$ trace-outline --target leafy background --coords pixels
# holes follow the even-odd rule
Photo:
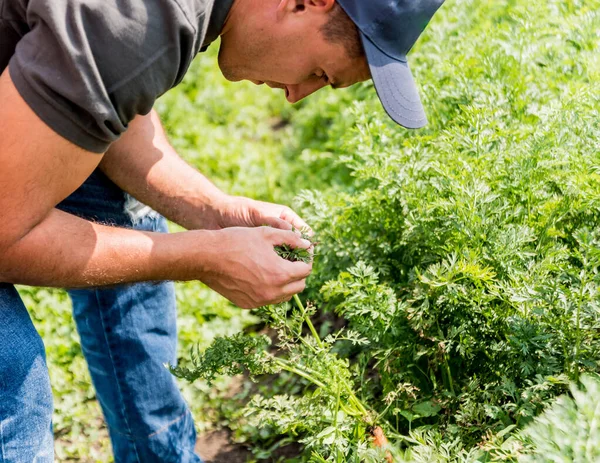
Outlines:
[[[280,93],[246,84],[230,84],[219,77],[214,50],[198,59],[182,84],[157,104],[173,144],[182,156],[230,193],[294,205],[317,231],[319,253],[306,295],[320,308],[319,329],[325,334],[343,323],[371,341],[368,346],[340,348],[338,355],[349,360],[357,393],[382,415],[398,461],[432,462],[503,461],[585,461],[600,445],[596,412],[598,380],[585,374],[598,372],[600,341],[598,313],[600,193],[599,139],[600,1],[508,0],[489,2],[454,0],[444,6],[411,54],[411,64],[431,121],[426,129],[410,132],[394,127],[383,113],[370,82],[342,92],[326,90],[291,108]],[[58,461],[111,461],[108,439],[85,365],[65,294],[56,290],[21,288],[21,293],[46,344],[55,399],[56,452]],[[202,382],[182,384],[201,432],[225,426],[259,458],[275,461],[273,448],[298,439],[274,421],[264,427],[235,413],[257,391],[266,399],[284,394],[301,399],[308,387],[284,375],[248,385],[236,378],[241,393],[231,398],[229,378],[221,378],[211,387]],[[181,356],[185,362],[191,346],[208,347],[216,337],[262,328],[254,314],[238,310],[196,282],[178,285]],[[312,453],[300,446],[293,458],[308,462]],[[568,430],[582,426],[586,415],[588,431],[572,436]]]

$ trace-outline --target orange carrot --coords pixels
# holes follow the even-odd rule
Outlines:
[[[373,439],[373,445],[378,448],[382,448],[384,449],[388,447],[389,443],[381,427],[377,426],[369,427],[368,431],[371,435]],[[386,452],[386,461],[389,463],[393,463],[393,459],[391,454],[388,449]]]

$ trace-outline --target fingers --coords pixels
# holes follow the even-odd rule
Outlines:
[[[280,217],[283,220],[289,223],[294,227],[299,230],[306,233],[310,236],[312,236],[313,232],[311,228],[307,225],[305,221],[298,216],[294,211],[287,207],[282,210]]]
[[[300,281],[298,281],[288,284],[285,288],[284,286],[283,292],[285,295],[272,302],[272,304],[279,304],[290,301],[294,295],[298,294],[304,291],[306,287],[305,279]]]
[[[284,230],[292,230],[292,224],[282,219],[274,217],[267,217],[262,220],[263,224],[264,225],[272,227],[277,229]]]
[[[312,263],[305,263],[300,261],[294,262],[285,261],[281,264],[283,270],[287,273],[290,282],[294,282],[306,279],[312,272]]]
[[[275,230],[270,230],[272,245],[277,246],[286,244],[294,248],[298,248],[307,249],[311,247],[312,243],[308,240],[304,239],[299,235],[293,231]]]
[[[281,258],[278,267],[287,280],[285,285],[293,284],[297,285],[307,278],[312,273],[312,262],[308,263],[300,261],[292,262]],[[303,238],[293,231],[271,230],[273,247],[285,244],[293,248],[310,249],[313,243]]]
[[[259,201],[252,201],[253,209],[252,207],[253,223],[260,225],[268,225],[276,228],[289,230],[291,226],[300,231],[305,232],[310,236],[312,236],[313,232],[304,220],[299,217],[291,208],[277,204]],[[284,227],[283,222],[290,225]]]
[[[270,227],[258,227],[254,228],[234,227],[215,232],[215,235],[220,235],[226,245],[222,247],[223,257],[218,253],[212,254],[214,267],[204,278],[204,282],[242,308],[253,308],[288,300],[294,295],[304,290],[307,277],[312,273],[312,263],[294,262],[280,257],[277,246],[287,245],[286,253],[290,248],[299,249],[310,249],[312,244],[290,229],[281,229]],[[305,257],[307,252],[302,251],[301,255]]]
[[[305,280],[302,280],[291,283],[284,288],[284,292],[289,295],[290,298],[297,294],[298,294],[304,291],[306,287],[306,282]]]

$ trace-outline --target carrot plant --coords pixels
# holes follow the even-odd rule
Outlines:
[[[518,461],[522,447],[508,444],[559,396],[600,370],[600,162],[598,158],[600,134],[600,0],[502,0],[491,2],[460,0],[445,3],[410,58],[431,121],[427,129],[415,132],[401,131],[387,120],[369,82],[349,91],[318,94],[289,113],[287,157],[298,167],[282,174],[281,185],[310,188],[299,195],[295,206],[319,236],[318,258],[305,295],[315,306],[285,305],[260,311],[264,321],[278,329],[277,351],[264,338],[241,336],[229,339],[210,355],[221,355],[232,345],[229,361],[218,364],[206,352],[197,352],[198,366],[216,374],[248,371],[260,380],[264,373],[275,374],[243,408],[225,417],[237,436],[257,449],[264,444],[263,458],[270,459],[277,440],[303,442],[299,462],[380,459],[367,432],[370,421],[383,426],[395,460],[414,463]],[[563,412],[552,419],[565,420]]]
[[[459,1],[446,4],[413,54],[430,117],[430,127],[418,132],[399,131],[377,112],[377,100],[363,97],[365,89],[358,89],[350,96],[327,95],[306,104],[294,118],[299,139],[323,137],[327,142],[310,146],[310,159],[319,159],[318,149],[331,153],[339,170],[346,169],[353,181],[324,190],[309,189],[299,196],[296,205],[320,237],[319,255],[308,292],[315,303],[343,318],[351,329],[372,342],[346,353],[360,373],[361,397],[391,425],[392,443],[403,448],[407,461],[484,461],[495,458],[503,441],[529,423],[573,383],[589,372],[600,372],[599,301],[600,297],[600,188],[598,142],[600,136],[599,49],[600,5],[599,1],[511,1],[481,2]]]
[[[211,383],[219,376],[247,373],[254,379],[262,375],[286,372],[302,379],[307,385],[307,394],[299,400],[288,395],[275,396],[269,399],[256,395],[244,413],[258,428],[272,427],[279,433],[294,433],[310,449],[313,460],[317,462],[378,461],[392,462],[392,456],[377,413],[368,409],[357,394],[348,361],[339,357],[335,351],[336,344],[347,343],[356,346],[366,345],[369,341],[350,330],[341,330],[322,338],[311,321],[317,309],[311,303],[304,304],[296,294],[292,304],[288,303],[260,308],[258,312],[265,323],[277,332],[277,350],[270,351],[271,339],[265,335],[249,335],[240,333],[234,336],[217,338],[211,347],[202,352],[197,349],[191,353],[191,367],[170,367],[171,373],[190,382],[202,379]],[[275,248],[279,256],[291,261],[307,261],[313,258],[312,252],[283,245]]]

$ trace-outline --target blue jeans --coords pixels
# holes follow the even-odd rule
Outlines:
[[[170,282],[124,285],[115,287],[68,291],[73,303],[73,311],[83,350],[108,427],[117,463],[139,463],[202,462],[194,452],[196,434],[192,418],[172,376],[163,364],[176,362],[176,311],[174,287]],[[13,285],[0,284],[0,463],[44,463],[53,461],[52,398],[43,344]],[[62,210],[97,222],[149,231],[167,232],[165,219],[128,196],[97,170],[78,190],[58,206]]]

